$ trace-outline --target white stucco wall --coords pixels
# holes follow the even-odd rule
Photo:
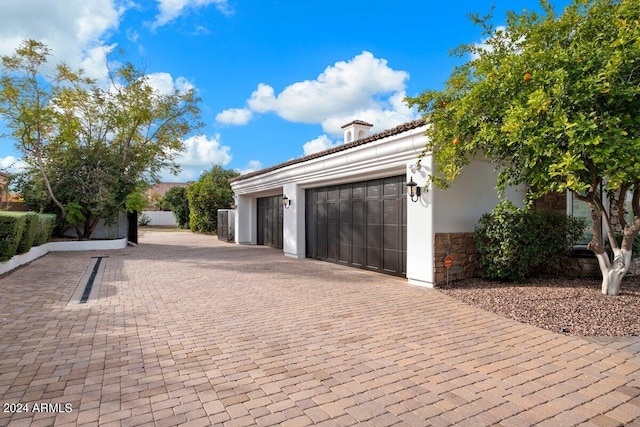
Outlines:
[[[433,189],[433,203],[434,207],[433,228],[433,233],[456,232],[472,232],[482,214],[490,212],[500,200],[495,189],[497,176],[495,170],[495,164],[485,160],[474,160],[465,167],[452,185],[446,190]],[[506,197],[518,206],[522,206],[524,198],[524,188],[513,188],[507,192]]]
[[[425,191],[426,180],[431,170],[432,156],[425,156],[422,160],[419,168],[412,170],[413,162],[406,164],[407,183],[411,179],[417,183],[422,193],[415,203],[407,195],[407,279],[410,284],[429,287],[433,286],[434,278],[433,252],[434,238],[433,228],[434,214],[433,191]]]
[[[235,212],[235,242],[239,244],[257,244],[257,200],[256,196],[249,195],[236,195],[235,200],[236,207]]]
[[[287,195],[291,202],[290,206],[283,210],[283,248],[285,255],[295,258],[306,258],[306,240],[305,217],[305,206],[306,202],[305,195],[305,191],[301,186],[294,183],[290,183],[283,186],[283,195]]]
[[[148,226],[156,226],[177,227],[177,222],[174,214],[170,211],[143,211],[142,214],[148,216],[151,221]]]

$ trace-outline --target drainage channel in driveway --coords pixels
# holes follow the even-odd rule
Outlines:
[[[93,285],[103,257],[97,257],[93,267],[92,272],[86,284],[82,295],[80,299],[79,304],[85,304],[89,298]]]
[[[69,304],[86,304],[87,302],[96,301],[100,288],[100,281],[95,281],[101,268],[103,258],[108,258],[108,256],[96,256],[91,258],[91,262],[81,279],[74,293],[69,302]]]

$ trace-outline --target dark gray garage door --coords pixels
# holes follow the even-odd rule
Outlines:
[[[404,175],[382,179],[306,190],[306,252],[308,257],[400,276],[406,276],[406,188]]]
[[[257,244],[281,248],[283,247],[283,209],[281,196],[271,196],[273,197],[257,198]]]

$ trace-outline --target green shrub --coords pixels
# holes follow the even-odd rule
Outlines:
[[[12,212],[0,212],[0,262],[4,262],[10,260],[15,255],[24,231],[26,220],[24,213]]]
[[[147,226],[151,223],[151,219],[147,214],[143,213],[138,217],[138,225],[141,226]]]
[[[47,243],[51,238],[51,236],[56,225],[56,219],[58,217],[54,214],[38,214],[38,225],[36,235],[34,241],[33,246],[38,246]]]
[[[571,249],[572,245],[581,237],[585,225],[584,220],[555,212],[526,210],[517,208],[511,202],[502,202],[489,214],[483,215],[475,229],[474,235],[479,257],[479,264],[486,278],[500,280],[521,281],[531,274],[535,268]]]
[[[232,170],[225,170],[219,165],[213,167],[211,171],[203,173],[197,182],[191,184],[187,190],[187,196],[189,204],[189,227],[192,231],[196,232],[217,233],[217,211],[220,209],[226,209],[230,207],[233,202],[233,193],[228,180],[235,177],[239,174]]]
[[[162,206],[167,208],[172,211],[176,220],[178,228],[187,228],[189,224],[190,214],[189,201],[187,197],[187,189],[183,187],[177,187],[177,186],[169,189],[166,193],[162,202]]]
[[[24,214],[25,218],[25,227],[19,244],[17,250],[16,254],[23,254],[29,252],[29,251],[33,245],[37,232],[39,219],[37,214],[33,212],[28,212]]]

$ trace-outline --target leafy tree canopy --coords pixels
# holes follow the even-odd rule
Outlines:
[[[178,228],[185,228],[188,226],[190,213],[188,197],[187,196],[187,188],[176,186],[169,189],[165,194],[163,202],[174,214]]]
[[[230,185],[229,180],[239,175],[237,171],[225,169],[219,165],[214,165],[211,170],[202,174],[197,182],[190,185],[187,189],[187,194],[189,205],[189,226],[192,231],[197,232],[217,232],[217,211],[220,209],[229,209],[233,202],[233,192]]]
[[[600,193],[601,184],[620,209],[619,219],[624,231],[623,249],[628,249],[640,228],[640,17],[640,0],[576,0],[558,16],[548,1],[541,0],[542,14],[532,12],[508,13],[505,27],[493,27],[490,17],[472,16],[487,38],[484,44],[468,44],[460,47],[454,52],[462,57],[470,54],[471,60],[453,71],[443,90],[429,90],[407,101],[425,113],[431,125],[428,130],[430,141],[423,154],[432,153],[435,169],[430,180],[445,189],[474,155],[482,155],[496,162],[499,170],[498,189],[503,191],[508,185],[526,183],[530,201],[549,192],[571,191],[592,208],[595,225],[603,218],[610,241],[614,240],[612,227]],[[629,225],[624,217],[624,194],[632,192],[634,221]],[[590,248],[597,254],[605,254],[601,232],[595,228]],[[616,258],[625,257],[624,253],[616,253]],[[618,245],[613,242],[614,254]]]
[[[168,168],[176,172],[175,156],[183,150],[182,138],[201,126],[200,120],[199,99],[193,90],[182,92],[160,93],[149,85],[147,76],[128,62],[110,69],[110,84],[103,88],[96,81],[86,77],[81,70],[72,70],[64,63],[58,63],[53,74],[45,73],[50,52],[47,46],[35,40],[25,40],[12,56],[2,56],[0,80],[0,115],[29,167],[22,181],[29,192],[41,198],[44,193],[58,209],[63,218],[75,226],[79,237],[88,238],[100,219],[110,218],[119,211],[136,204],[137,195],[144,186],[156,181],[161,170]]]

